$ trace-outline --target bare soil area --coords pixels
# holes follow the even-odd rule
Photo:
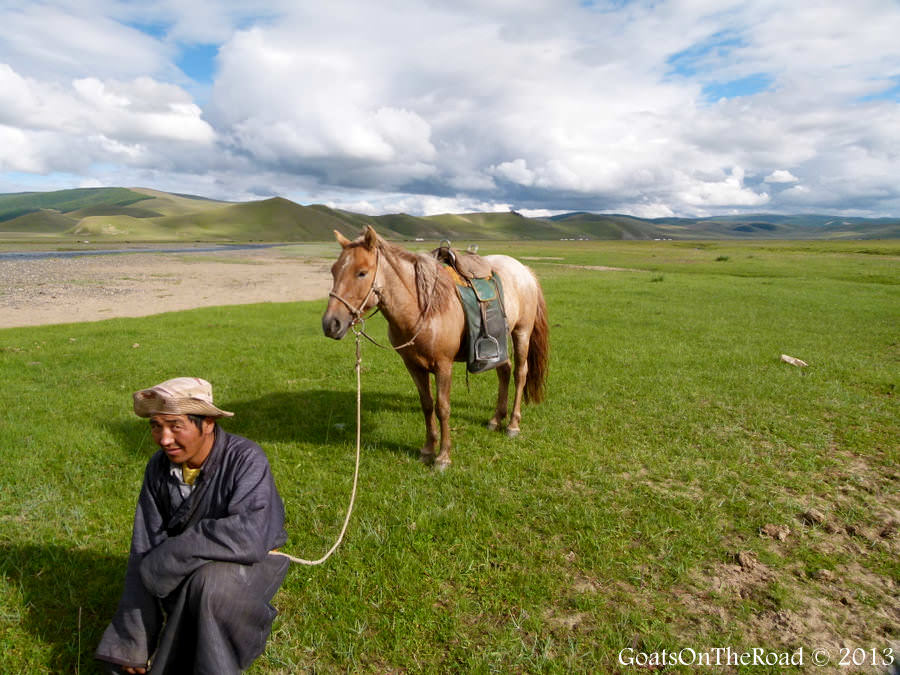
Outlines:
[[[126,253],[77,257],[28,260],[0,260],[0,328],[102,320],[110,318],[145,316],[200,307],[268,302],[288,302],[326,298],[331,285],[330,260],[296,256],[283,248],[180,253]]]

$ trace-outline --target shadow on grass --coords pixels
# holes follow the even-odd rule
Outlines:
[[[341,448],[346,445],[348,436],[354,439],[356,419],[356,391],[307,390],[292,392],[276,392],[253,399],[220,404],[226,409],[235,413],[235,417],[223,419],[222,426],[225,430],[251,439],[264,447],[268,443],[287,443],[299,441],[325,447]],[[365,443],[377,445],[381,449],[417,457],[420,445],[424,438],[424,424],[417,394],[401,395],[377,391],[363,392],[361,419]],[[134,454],[149,457],[154,449],[149,436],[147,423],[140,419],[112,421],[106,428],[118,438],[121,446]],[[386,438],[380,431],[384,426],[383,416],[389,413],[408,414],[416,426],[416,433],[409,438],[408,444],[399,444]],[[451,412],[451,422],[462,420],[481,426],[493,410],[480,413],[467,408]],[[335,431],[339,424],[341,431]]]
[[[49,660],[44,664],[47,672],[96,672],[93,654],[105,628],[113,617],[123,585],[128,554],[116,556],[85,550],[69,549],[59,545],[15,544],[1,543],[0,548],[0,575],[13,586],[21,589],[24,607],[20,625],[36,640],[50,647]]]
[[[290,442],[300,440],[318,445],[331,446],[344,446],[347,438],[335,434],[335,425],[339,423],[351,438],[355,435],[356,413],[356,391],[309,390],[297,392],[276,392],[256,399],[232,403],[228,409],[235,413],[235,418],[223,421],[223,426],[228,430],[259,442]],[[418,448],[425,436],[423,419],[418,394],[398,395],[392,392],[364,391],[362,397],[361,422],[366,442],[418,456]],[[381,430],[388,424],[396,424],[383,420],[384,414],[406,414],[416,430],[407,445],[398,445],[386,439]],[[480,412],[460,406],[451,413],[451,425],[461,420],[480,426],[486,422],[493,410]]]

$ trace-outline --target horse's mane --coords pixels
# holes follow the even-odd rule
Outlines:
[[[415,272],[415,280],[418,305],[420,312],[437,313],[442,313],[448,309],[452,303],[457,301],[456,291],[452,282],[448,276],[442,273],[441,265],[437,259],[430,255],[424,253],[416,254],[380,238],[377,244],[387,258],[397,258],[413,264]]]

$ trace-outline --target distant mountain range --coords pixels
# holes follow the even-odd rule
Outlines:
[[[763,214],[698,218],[667,218],[645,219],[622,215],[573,212],[546,218],[527,218],[515,212],[455,214],[419,217],[402,214],[369,216],[318,205],[303,206],[279,197],[259,201],[235,203],[139,188],[86,188],[46,192],[0,194],[0,238],[34,239],[65,238],[134,241],[323,241],[331,239],[335,228],[348,236],[355,236],[367,222],[389,239],[448,239],[452,241],[518,239],[544,240],[559,239],[678,239],[851,239],[900,238],[900,219],[873,219],[820,215],[781,215]]]

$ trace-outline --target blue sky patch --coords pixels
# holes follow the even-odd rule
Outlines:
[[[158,40],[164,40],[167,34],[168,26],[162,23],[148,23],[126,22],[125,25],[144,33]]]
[[[867,95],[858,99],[857,102],[864,103],[874,101],[891,101],[900,102],[900,78],[892,78],[894,85],[872,94]]]
[[[203,84],[211,84],[216,70],[216,58],[218,53],[219,45],[211,44],[204,44],[200,45],[182,45],[176,62],[177,66],[189,77],[196,82]]]
[[[744,40],[737,34],[732,31],[724,31],[713,34],[705,40],[697,43],[688,48],[670,56],[667,60],[669,70],[667,74],[690,78],[711,70],[719,65],[719,61],[729,56],[733,50],[745,46]]]
[[[211,85],[216,69],[216,57],[218,53],[219,45],[215,44],[189,44],[177,43],[178,53],[175,62],[179,69],[196,83],[203,85]],[[163,23],[130,23],[129,26],[163,42],[167,40],[168,33],[170,26]]]
[[[713,102],[720,100],[754,95],[770,88],[774,81],[772,77],[765,73],[757,73],[746,77],[726,82],[714,82],[703,86],[703,95],[706,100]]]

